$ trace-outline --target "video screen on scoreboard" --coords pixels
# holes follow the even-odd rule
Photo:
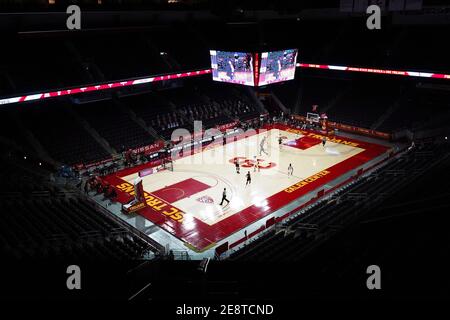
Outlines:
[[[261,55],[259,86],[267,85],[268,84],[290,80],[294,79],[295,74],[298,51],[297,49],[288,49],[286,50],[277,51],[269,52],[263,52]]]
[[[245,85],[254,86],[253,63],[253,57],[252,53],[210,50],[211,59],[211,63],[213,79],[215,81],[227,82]]]

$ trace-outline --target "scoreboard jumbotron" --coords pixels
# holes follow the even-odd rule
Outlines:
[[[212,74],[214,81],[226,82],[257,87],[279,82],[291,80],[295,77],[296,64],[298,53],[298,49],[287,49],[283,50],[258,53],[229,51],[210,50]]]

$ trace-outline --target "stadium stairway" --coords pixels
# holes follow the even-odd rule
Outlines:
[[[265,107],[263,103],[259,100],[255,93],[255,91],[250,88],[245,88],[248,95],[254,103],[258,108],[260,113],[263,114],[268,112]]]
[[[147,145],[151,144],[154,140],[145,130],[135,123],[125,111],[114,103],[111,99],[106,99],[84,104],[78,105],[75,111],[92,126],[99,135],[108,141],[109,145],[117,152],[121,152],[125,150]]]
[[[166,140],[171,136],[167,136],[167,131],[169,130],[158,128],[157,120],[159,116],[167,115],[167,113],[177,113],[180,117],[182,116],[176,108],[176,105],[157,92],[151,91],[138,95],[134,95],[122,96],[119,101],[131,111],[130,116],[134,121],[132,113],[135,115],[138,122],[142,121],[141,125],[143,125],[148,133],[157,140]]]
[[[86,63],[83,59],[79,52],[71,41],[65,39],[64,44],[64,45],[68,53],[76,63],[79,67],[81,71],[80,73],[83,78],[82,78],[85,83],[94,83],[99,82],[93,76],[91,72],[90,63]]]
[[[323,108],[322,112],[326,113],[336,105],[338,104],[340,100],[350,92],[351,88],[351,86],[348,87],[343,89],[342,91],[338,92],[336,96],[332,98],[329,102],[326,103],[324,108]]]
[[[384,122],[387,119],[399,108],[403,100],[407,94],[406,90],[401,93],[399,97],[383,114],[371,125],[370,129],[375,130],[377,130]]]
[[[272,100],[281,111],[285,114],[290,114],[290,110],[286,107],[276,95],[272,90],[270,93]]]
[[[299,83],[294,83],[291,85],[295,86],[295,90],[292,92],[296,92],[295,97],[293,101],[291,101],[293,113],[296,114],[300,114],[301,108],[301,104],[303,97],[304,92],[303,87],[303,83],[301,82]],[[309,108],[306,110],[310,110]]]
[[[108,154],[113,155],[117,154],[116,150],[113,149],[110,145],[107,140],[100,136],[100,134],[84,119],[76,112],[75,111],[72,106],[68,105],[67,109],[72,117],[80,124],[80,126],[84,128],[90,135]]]
[[[148,126],[143,119],[137,116],[135,112],[122,102],[121,100],[117,99],[113,99],[113,103],[117,105],[120,109],[124,111],[124,113],[128,114],[131,119],[132,120],[139,126],[143,129],[151,136],[156,140],[160,140],[161,138],[154,129]]]

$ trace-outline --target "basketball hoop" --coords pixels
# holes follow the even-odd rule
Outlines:
[[[170,159],[163,159],[162,165],[162,169],[164,170],[168,170],[173,172],[173,161]]]

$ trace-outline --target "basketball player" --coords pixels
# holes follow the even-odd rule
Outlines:
[[[246,175],[247,181],[246,179],[246,184],[245,186],[249,185],[250,183],[251,185],[251,178],[250,171],[248,171],[248,173]]]
[[[239,56],[237,53],[234,55],[234,59],[231,61],[229,61],[232,72],[231,73],[231,80],[234,80],[236,72],[240,71],[239,70],[240,65]]]
[[[281,75],[282,65],[282,58],[278,58],[275,62],[274,69],[274,76],[277,81],[279,79]]]
[[[235,161],[236,173],[239,174],[240,174],[240,168],[239,161],[236,159]]]
[[[260,171],[259,159],[257,159],[254,165],[254,172],[258,171],[259,173]]]
[[[326,138],[324,137],[323,136],[322,143],[323,147],[325,147],[326,142]]]
[[[267,155],[269,154],[265,151],[264,146],[266,139],[266,137],[264,136],[260,144],[260,155],[261,157],[262,153],[265,153]]]
[[[288,169],[288,176],[292,176],[293,174],[293,168],[292,164],[289,164]]]
[[[222,205],[224,201],[227,201],[227,205],[230,201],[227,199],[226,192],[226,188],[224,188],[221,203],[220,201],[220,205]]]
[[[252,55],[251,53],[247,53],[244,61],[245,65],[245,71],[252,71]]]
[[[230,80],[233,80],[234,78],[234,74],[235,68],[232,61],[230,60],[229,59],[228,64],[229,68],[227,68],[227,75],[229,76]]]

